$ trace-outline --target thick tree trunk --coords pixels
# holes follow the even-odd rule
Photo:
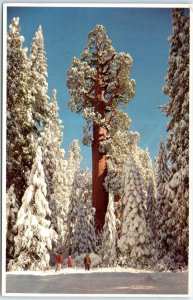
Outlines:
[[[106,129],[97,125],[98,124],[94,124],[93,127],[93,132],[92,155],[92,204],[95,209],[96,209],[95,218],[95,228],[96,232],[100,232],[102,231],[105,220],[105,215],[107,210],[108,200],[108,194],[105,189],[103,184],[107,172],[106,161],[106,155],[103,154],[99,152],[99,145],[100,141],[106,139]]]

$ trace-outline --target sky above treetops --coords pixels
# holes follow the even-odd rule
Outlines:
[[[48,79],[49,95],[51,99],[52,89],[57,89],[57,99],[60,110],[59,114],[64,126],[63,146],[65,150],[65,157],[67,157],[68,147],[73,139],[78,139],[81,147],[81,151],[83,159],[81,166],[92,168],[91,157],[91,148],[82,145],[81,141],[83,136],[82,129],[84,122],[83,117],[72,112],[68,109],[69,92],[66,86],[66,75],[74,56],[79,57],[83,49],[88,44],[87,34],[98,24],[105,26],[108,37],[112,40],[112,45],[117,52],[125,52],[130,54],[133,59],[133,64],[131,70],[131,78],[136,81],[136,90],[134,99],[130,101],[128,105],[124,111],[127,112],[132,122],[130,130],[139,132],[141,138],[139,146],[143,149],[148,147],[152,160],[157,155],[160,137],[165,141],[166,134],[166,128],[168,120],[161,112],[158,106],[168,102],[168,98],[162,92],[168,65],[168,58],[170,45],[167,39],[172,33],[172,28],[171,9],[167,8],[115,8],[73,7],[69,8],[65,7],[8,7],[7,12],[7,26],[11,23],[13,17],[20,17],[20,21],[21,33],[25,38],[24,46],[31,48],[32,39],[40,24],[42,26],[44,37],[48,68]]]

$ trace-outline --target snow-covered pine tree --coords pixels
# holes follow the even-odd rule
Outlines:
[[[55,262],[55,253],[62,245],[64,241],[66,232],[64,224],[66,219],[67,211],[67,202],[65,197],[66,193],[65,186],[66,166],[66,162],[64,159],[64,151],[61,147],[62,142],[63,138],[62,127],[63,129],[62,122],[59,118],[59,109],[56,96],[57,92],[55,89],[52,92],[52,101],[50,104],[50,110],[49,114],[50,116],[46,125],[41,133],[40,143],[42,144],[44,151],[43,159],[43,163],[45,175],[45,179],[47,186],[47,198],[51,212],[50,220],[53,228],[58,235],[57,242],[53,244],[53,248],[50,254],[51,256],[51,264]]]
[[[33,137],[35,132],[34,122],[32,116],[32,104],[33,100],[31,96],[30,75],[30,68],[26,53],[28,48],[23,48],[24,37],[20,35],[19,18],[13,18],[12,22],[9,27],[9,31],[7,37],[7,137],[6,135],[7,143],[7,158],[6,162],[7,166],[7,189],[14,184],[15,192],[19,207],[21,204],[21,199],[26,188],[27,184],[26,175],[31,169],[35,153],[34,148],[34,141]]]
[[[119,192],[121,184],[121,180],[123,172],[125,161],[132,150],[133,143],[137,143],[139,139],[139,135],[135,132],[129,131],[129,128],[131,124],[131,121],[126,113],[118,109],[114,110],[114,118],[111,120],[108,133],[106,140],[102,141],[100,144],[100,153],[106,153],[107,157],[107,173],[104,185],[106,190],[112,192],[119,197]]]
[[[156,179],[158,175],[157,174],[157,158],[155,155],[154,159],[154,163],[153,170],[154,178],[156,181]]]
[[[141,150],[139,154],[139,158],[142,166],[144,182],[144,187],[146,191],[147,191],[149,183],[153,177],[153,173],[152,162],[150,156],[150,154],[147,147],[145,150]]]
[[[100,152],[106,153],[107,159],[107,175],[105,179],[105,187],[107,191],[111,190],[116,195],[120,196],[120,190],[121,182],[123,174],[124,167],[129,155],[134,155],[138,161],[140,168],[141,173],[144,183],[144,187],[147,192],[147,185],[149,180],[152,176],[152,164],[148,149],[142,150],[138,145],[139,139],[140,141],[140,136],[138,132],[134,132],[129,130],[131,125],[131,121],[126,113],[118,109],[115,109],[112,120],[111,120],[106,140],[102,141],[100,144]]]
[[[95,209],[90,205],[92,205],[91,198],[92,194],[88,194],[86,190],[81,195],[82,199],[79,207],[77,217],[77,221],[75,226],[74,233],[72,240],[72,252],[73,256],[77,256],[88,252],[95,252],[96,244],[95,232],[94,227],[94,217]]]
[[[68,208],[65,199],[66,192],[65,189],[66,162],[67,163],[64,159],[59,159],[56,163],[56,171],[54,175],[54,194],[51,195],[50,205],[51,213],[51,221],[53,228],[57,234],[57,239],[53,241],[52,246],[52,250],[50,253],[50,264],[53,265],[55,264],[55,255],[58,250],[62,249],[66,240],[67,228],[67,216]]]
[[[163,142],[161,138],[159,145],[159,149],[158,154],[156,161],[156,174],[155,179],[157,190],[156,188],[158,199],[159,197],[158,193],[159,195],[163,194],[164,188],[170,176],[170,170],[167,163],[168,161],[168,160],[165,147]]]
[[[102,245],[102,259],[103,265],[109,266],[113,266],[116,265],[117,261],[117,253],[116,249],[117,239],[117,234],[116,221],[114,203],[114,199],[113,194],[109,193],[109,200],[107,210],[105,217],[105,223],[103,228]]]
[[[64,194],[65,204],[67,207],[68,209],[69,202],[69,198],[70,198],[76,174],[80,169],[80,163],[82,158],[81,155],[81,150],[79,145],[78,140],[73,140],[71,144],[70,145],[68,152],[67,162],[65,179],[65,183],[64,190],[65,188]]]
[[[134,156],[129,157],[125,172],[123,179],[122,187],[123,191],[122,195],[123,211],[121,220],[122,224],[120,237],[117,244],[120,252],[119,255],[119,264],[137,268],[141,268],[146,267],[148,263],[147,260],[150,255],[149,248],[148,250],[149,242],[149,235],[147,229],[145,215],[145,209],[144,204],[146,197],[144,190],[144,185],[142,180],[141,175],[137,161]]]
[[[78,141],[79,140],[73,140],[69,148],[68,154],[67,165],[67,172],[69,175],[68,181],[70,185],[71,185],[74,179],[74,175],[76,172],[80,167],[80,163],[82,158],[80,152],[80,147]]]
[[[166,116],[170,118],[167,128],[168,133],[167,140],[167,148],[169,151],[169,158],[171,162],[171,168],[170,187],[174,193],[175,199],[173,203],[173,211],[175,214],[175,229],[174,229],[176,238],[175,243],[175,252],[184,257],[184,262],[188,264],[188,236],[189,186],[189,50],[189,33],[190,29],[189,24],[189,16],[186,16],[184,9],[177,8],[172,10],[172,17],[173,31],[172,36],[169,37],[169,42],[171,43],[169,55],[169,66],[166,78],[166,84],[162,91],[169,96],[169,102],[165,105],[161,107]]]
[[[110,130],[106,140],[101,143],[101,151],[107,153],[107,175],[105,179],[105,188],[109,191],[114,194],[115,206],[115,211],[117,228],[118,232],[120,231],[119,224],[123,211],[122,207],[123,205],[121,199],[122,193],[121,184],[122,178],[124,174],[125,164],[130,156],[135,157],[135,160],[137,160],[141,179],[143,183],[143,188],[147,193],[147,186],[148,180],[153,179],[152,163],[150,157],[148,150],[142,150],[138,145],[139,139],[140,141],[140,136],[138,132],[129,131],[129,126],[131,125],[131,121],[128,117],[128,115],[119,110],[115,110],[115,117],[112,121]],[[147,204],[148,203],[144,203],[146,208]]]
[[[50,228],[50,221],[46,219],[51,213],[46,197],[47,192],[44,173],[42,163],[42,158],[41,149],[39,146],[36,153],[36,157],[33,164],[29,179],[29,184],[22,198],[22,205],[18,213],[17,221],[15,227],[18,233],[14,240],[15,250],[14,259],[9,262],[8,267],[9,270],[45,270],[49,268],[49,251],[52,246],[52,239],[54,239],[54,232],[52,228]]]
[[[66,236],[67,226],[66,222],[67,222],[68,207],[68,203],[66,197],[65,199],[66,191],[64,187],[65,183],[65,182],[66,164],[67,162],[63,159],[61,159],[56,162],[56,172],[54,176],[54,182],[55,186],[54,193],[52,196],[51,205],[52,221],[54,225],[54,229],[55,229],[58,235],[58,245],[63,245]],[[55,216],[54,214],[53,207],[55,207]],[[53,200],[55,204],[52,205]]]
[[[173,200],[171,196],[172,194],[168,194],[168,183],[170,176],[170,171],[167,164],[167,157],[165,148],[163,143],[161,139],[160,143],[158,156],[156,162],[157,174],[156,178],[157,194],[155,216],[156,220],[154,228],[156,230],[155,234],[155,238],[157,250],[157,257],[159,261],[158,264],[161,268],[169,268],[175,262],[168,259],[171,255],[172,248],[170,243],[175,243],[175,239],[173,235],[172,228],[171,224],[173,223],[171,212],[172,206],[172,202]]]
[[[67,210],[67,217],[64,221],[64,226],[67,230],[67,234],[63,238],[64,241],[65,239],[65,248],[67,248],[69,252],[70,250],[71,252],[72,244],[72,237],[74,229],[75,223],[76,218],[73,217],[77,214],[77,205],[79,189],[81,185],[80,166],[81,159],[82,159],[80,151],[80,147],[78,141],[79,140],[73,140],[69,148],[67,161],[65,161],[66,165],[66,170],[64,174],[63,197],[63,207],[64,205],[66,212]]]
[[[16,234],[16,230],[14,227],[15,223],[16,223],[18,211],[18,207],[14,190],[14,186],[13,185],[8,189],[6,197],[6,265],[9,261],[9,260],[13,259],[14,253],[14,238]]]
[[[144,186],[144,190],[146,191],[147,195],[146,201],[144,202],[146,209],[146,220],[149,236],[149,243],[151,244],[151,248],[152,252],[155,252],[155,218],[156,220],[155,215],[156,195],[156,188],[153,170],[152,163],[148,149],[143,150],[139,148],[138,149],[139,162],[141,165],[141,169]]]
[[[106,140],[101,142],[100,151],[106,153],[107,157],[107,175],[104,184],[105,188],[110,194],[114,199],[114,204],[116,220],[117,235],[120,231],[120,221],[122,212],[121,191],[121,183],[124,172],[125,163],[128,159],[128,155],[134,152],[135,145],[137,145],[139,138],[139,134],[136,132],[128,131],[131,124],[131,120],[129,119],[127,114],[117,109],[114,113],[114,117],[111,122],[111,126],[109,130],[108,135]],[[99,236],[99,253],[102,245],[102,237]]]
[[[36,32],[34,37],[32,43],[31,51],[29,59],[31,70],[31,79],[32,93],[34,101],[33,108],[33,117],[36,123],[38,130],[41,131],[43,125],[47,125],[49,114],[50,107],[49,104],[48,88],[47,77],[48,76],[47,69],[47,61],[44,43],[44,39],[41,24]]]
[[[156,186],[155,181],[153,176],[149,178],[149,179],[147,187],[147,197],[146,206],[147,204],[146,211],[146,220],[149,236],[149,242],[151,246],[151,251],[153,255],[156,253],[156,248],[157,250],[156,243],[155,239],[156,237],[156,226],[157,218],[155,214],[156,208],[156,203],[157,205],[156,198]]]
[[[81,186],[81,182],[82,178],[81,173],[80,171],[77,171],[74,180],[73,184],[71,188],[71,192],[69,196],[69,208],[67,218],[67,237],[65,242],[65,246],[68,250],[68,252],[71,252],[72,250],[72,238],[74,234],[74,231],[76,223],[78,212],[78,208],[79,194]]]
[[[62,121],[59,118],[59,110],[56,97],[56,90],[54,89],[52,93],[52,101],[50,104],[50,113],[49,111],[50,116],[48,120],[47,124],[41,134],[40,142],[42,145],[44,150],[43,157],[43,163],[46,183],[47,185],[47,200],[49,201],[49,205],[51,210],[51,222],[53,227],[57,232],[57,218],[58,220],[57,212],[61,206],[58,197],[63,196],[63,183],[64,185],[63,179],[65,170],[64,155],[64,151],[61,147],[63,136],[62,130],[63,126],[61,125]]]
[[[88,252],[94,252],[96,247],[96,242],[94,226],[94,216],[95,210],[92,206],[92,178],[88,169],[86,172],[81,171],[77,172],[73,183],[72,194],[71,192],[70,203],[68,221],[68,232],[67,241],[70,242],[69,247],[71,251],[73,256],[76,256]]]
[[[58,235],[57,242],[57,248],[60,249],[67,246],[65,246],[68,230],[68,220],[69,204],[69,200],[71,192],[72,186],[70,186],[67,179],[68,179],[68,175],[66,170],[67,168],[67,160],[63,159],[56,161],[56,172],[54,176],[54,180],[55,188],[54,192],[53,199],[55,202],[55,210],[56,208],[55,215],[56,219],[55,228]]]
[[[54,132],[59,122],[58,117],[56,97],[56,92],[57,91],[53,90],[52,98],[52,105],[49,101],[48,90],[47,75],[48,77],[47,68],[47,61],[44,43],[43,31],[40,25],[37,32],[36,32],[32,42],[31,52],[30,55],[29,60],[31,68],[31,78],[32,94],[34,99],[33,110],[33,115],[38,132],[39,142],[43,150],[43,163],[46,183],[47,185],[47,198],[53,211],[52,216],[54,216],[54,210],[56,210],[54,202],[51,204],[51,199],[54,192],[54,182],[53,178],[56,171],[56,160],[55,156],[58,149],[58,140],[61,144],[61,132]],[[55,222],[56,223],[55,219],[52,218],[52,225]]]

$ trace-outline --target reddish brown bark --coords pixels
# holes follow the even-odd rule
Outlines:
[[[96,232],[101,232],[103,228],[105,220],[105,215],[107,210],[108,200],[108,194],[104,187],[104,181],[107,174],[106,155],[99,152],[100,142],[106,139],[107,135],[107,129],[98,125],[94,123],[93,126],[93,132],[92,155],[92,206],[96,209],[95,216],[95,226]],[[99,113],[103,118],[105,115],[105,111],[107,106],[111,106],[115,97],[116,97],[118,91],[121,86],[117,85],[115,92],[111,95],[108,101],[105,98],[105,91],[106,87],[103,83],[102,76],[109,71],[104,71],[104,67],[108,65],[113,60],[114,55],[108,60],[102,64],[97,64],[97,73],[96,80],[94,85],[93,90],[95,90],[95,98],[89,96],[86,100],[90,102],[93,105],[95,112]],[[99,57],[96,55],[97,59]]]
[[[106,139],[107,131],[105,128],[98,125],[95,122],[93,125],[93,132],[92,155],[92,206],[96,209],[95,216],[95,228],[96,232],[101,232],[103,228],[105,220],[105,215],[107,210],[108,200],[108,194],[105,189],[103,184],[107,173],[106,159],[106,155],[99,152],[99,147],[101,141]],[[96,97],[94,103],[93,101],[95,112],[99,113],[104,116],[106,104],[104,100],[104,90],[101,83],[102,75],[102,66],[98,64],[97,71],[97,76],[94,88]]]
[[[102,231],[105,220],[105,215],[107,210],[108,200],[108,194],[105,189],[103,184],[104,182],[105,177],[107,173],[106,160],[106,155],[103,154],[99,152],[99,145],[100,141],[106,139],[106,129],[97,125],[98,124],[94,124],[93,127],[93,132],[92,155],[92,193],[93,193],[92,197],[93,207],[95,207],[96,211],[95,216],[95,226],[96,232],[101,232],[101,229]]]

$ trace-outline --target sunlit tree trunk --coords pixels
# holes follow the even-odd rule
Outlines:
[[[106,155],[103,154],[99,152],[99,145],[102,140],[106,139],[106,134],[107,132],[105,128],[101,127],[94,123],[93,128],[93,132],[92,155],[92,200],[93,206],[96,210],[95,217],[95,226],[96,232],[100,232],[102,230],[105,220],[105,216],[107,208],[108,202],[108,194],[105,189],[103,184],[106,176],[107,171],[106,162]]]

